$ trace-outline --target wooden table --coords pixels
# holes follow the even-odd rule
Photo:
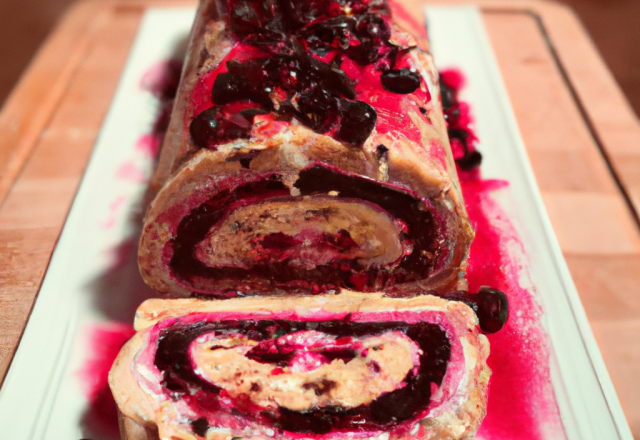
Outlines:
[[[534,1],[469,0],[480,6],[549,215],[632,430],[640,438],[640,316],[640,125],[586,33],[571,11],[557,4]],[[0,113],[0,303],[0,379],[4,377],[41,284],[50,257],[70,207],[145,8],[152,6],[194,5],[191,1],[163,0],[88,0],[77,3],[47,40]],[[406,4],[415,17],[421,17],[422,2]]]

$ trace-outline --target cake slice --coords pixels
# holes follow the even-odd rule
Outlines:
[[[298,298],[294,301],[277,298],[255,298],[208,301],[194,299],[148,300],[137,311],[135,325],[137,333],[123,348],[112,368],[109,379],[121,416],[123,440],[176,439],[191,440],[202,439],[265,438],[364,439],[462,439],[473,438],[485,414],[489,373],[486,361],[489,351],[487,338],[479,332],[477,316],[466,304],[427,295],[408,299],[385,298],[380,294],[360,294],[346,292],[341,295]]]

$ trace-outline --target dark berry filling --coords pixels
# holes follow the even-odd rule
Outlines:
[[[419,87],[421,76],[406,69],[392,70],[399,50],[389,42],[392,30],[387,22],[388,11],[385,1],[321,1],[303,5],[291,0],[236,0],[231,3],[230,26],[236,41],[263,54],[251,56],[243,61],[233,60],[223,61],[227,71],[218,73],[213,86],[211,102],[216,107],[204,111],[194,117],[189,130],[195,147],[214,149],[220,144],[236,139],[248,138],[253,124],[251,114],[242,117],[216,110],[217,106],[240,102],[252,102],[264,111],[273,113],[275,119],[288,121],[294,117],[306,126],[319,133],[329,133],[350,146],[361,146],[375,127],[377,115],[373,107],[357,100],[352,82],[340,68],[342,57],[347,57],[364,66],[374,64],[378,70],[386,70],[381,79],[385,89],[398,93],[410,93]]]
[[[236,295],[237,289],[252,292],[270,292],[276,289],[321,293],[331,289],[346,288],[369,292],[397,284],[426,278],[440,269],[451,255],[447,239],[440,239],[449,235],[444,222],[429,202],[410,192],[353,174],[349,174],[326,166],[314,165],[301,172],[294,186],[300,190],[300,196],[325,196],[330,192],[336,192],[335,200],[354,200],[390,214],[395,222],[405,222],[398,238],[408,250],[391,266],[363,266],[359,259],[339,256],[349,254],[354,247],[354,241],[347,231],[340,231],[336,234],[323,234],[311,239],[311,245],[320,251],[335,251],[337,256],[329,261],[311,268],[292,264],[290,255],[300,244],[300,237],[286,234],[286,230],[262,236],[259,241],[254,243],[265,256],[263,260],[254,260],[250,268],[235,266],[211,267],[196,256],[196,249],[212,229],[234,209],[271,200],[280,200],[300,203],[301,199],[289,195],[289,190],[278,175],[264,176],[259,180],[223,190],[207,201],[194,209],[179,224],[175,238],[168,245],[172,272],[185,287],[201,293]],[[333,213],[317,211],[312,213],[319,221]],[[239,224],[235,227],[242,233],[246,225]]]
[[[458,291],[446,294],[443,298],[463,302],[473,309],[478,317],[481,330],[485,333],[489,334],[497,332],[502,329],[508,320],[509,312],[509,308],[507,296],[502,291],[486,287],[482,287],[478,293],[471,293],[464,291]]]
[[[437,325],[422,322],[414,324],[395,322],[353,322],[348,320],[338,321],[310,322],[280,320],[232,320],[212,322],[203,320],[196,324],[182,325],[178,323],[164,329],[159,334],[154,364],[163,374],[163,386],[176,398],[182,398],[199,414],[216,413],[221,414],[228,413],[246,420],[290,432],[313,434],[326,434],[332,432],[344,432],[386,430],[421,416],[429,406],[433,384],[440,386],[447,371],[447,367],[451,354],[451,347],[445,331]],[[352,408],[328,406],[306,411],[295,411],[281,407],[274,411],[268,411],[240,398],[234,399],[230,407],[220,399],[225,393],[219,388],[210,384],[194,373],[189,354],[190,344],[201,335],[212,332],[222,335],[239,333],[259,343],[248,355],[260,362],[271,363],[276,362],[286,367],[289,359],[286,347],[283,353],[274,350],[272,341],[280,336],[305,330],[312,330],[343,338],[348,342],[351,338],[377,335],[390,331],[399,331],[414,341],[421,350],[417,371],[412,369],[404,379],[405,386],[394,391],[383,394],[370,403]],[[353,354],[346,350],[322,350],[323,356],[351,360]],[[205,432],[206,417],[202,417],[192,422],[194,431]],[[331,388],[332,383],[318,383],[314,389],[319,393]],[[290,345],[289,350],[296,349]]]

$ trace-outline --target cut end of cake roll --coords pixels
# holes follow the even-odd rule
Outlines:
[[[463,288],[468,250],[474,234],[463,203],[439,97],[438,76],[429,54],[419,48],[415,39],[392,21],[385,1],[293,4],[280,0],[265,3],[246,0],[218,2],[202,1],[192,33],[190,48],[156,179],[164,184],[146,217],[139,250],[139,264],[143,278],[153,289],[170,296],[206,295],[219,298],[253,295],[334,293],[347,289],[404,296],[423,291],[441,293]]]
[[[487,338],[478,332],[478,321],[472,310],[464,304],[431,296],[397,299],[348,292],[341,296],[297,298],[296,303],[279,298],[255,298],[208,301],[191,299],[146,301],[137,312],[135,325],[138,332],[123,348],[110,373],[110,384],[121,414],[121,425],[127,440],[151,439],[157,431],[159,438],[185,440],[234,438],[321,439],[382,438],[461,439],[472,438],[485,415],[489,372],[486,362],[489,351]]]
[[[160,292],[185,296],[193,292],[221,297],[244,295],[307,293],[329,293],[347,289],[369,292],[388,290],[450,291],[455,289],[459,281],[470,239],[464,227],[442,201],[425,198],[413,191],[319,163],[313,163],[298,171],[259,169],[246,170],[224,161],[222,152],[204,152],[196,156],[198,163],[174,177],[172,186],[162,190],[151,206],[140,243],[139,260],[142,276],[149,285]],[[268,154],[286,156],[287,145],[271,149]]]

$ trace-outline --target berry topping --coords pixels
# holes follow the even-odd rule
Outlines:
[[[421,78],[419,74],[406,68],[396,70],[388,70],[382,73],[381,80],[383,87],[388,91],[400,94],[407,94],[415,92],[420,86],[420,82]]]
[[[478,293],[471,293],[464,291],[457,291],[444,295],[445,299],[463,302],[473,309],[479,320],[480,327],[483,332],[489,334],[499,331],[507,323],[509,312],[508,298],[502,291],[486,287],[482,287]]]
[[[271,0],[237,0],[232,8],[231,17],[231,29],[235,36],[241,39],[249,38],[256,42],[265,41],[276,41],[284,39],[284,32],[282,20],[277,1]]]
[[[390,49],[388,41],[391,34],[387,22],[381,17],[374,14],[365,14],[359,17],[355,28],[360,44],[351,46],[346,52],[349,57],[361,65],[367,65],[375,62],[384,54],[383,45]]]
[[[313,88],[302,93],[297,102],[298,110],[297,117],[303,124],[316,131],[322,133],[329,131],[336,121],[335,116],[337,109],[337,103],[334,97],[324,90],[319,88]]]
[[[358,101],[341,100],[340,105],[341,121],[340,128],[335,135],[336,139],[340,140],[353,145],[362,145],[370,135],[375,126],[377,115],[375,109],[368,104]]]
[[[374,108],[363,102],[347,100],[355,98],[355,90],[349,77],[337,67],[318,61],[304,52],[299,51],[291,55],[279,55],[251,60],[243,63],[233,60],[227,63],[228,72],[218,74],[212,88],[212,103],[222,105],[240,102],[247,102],[259,105],[260,109],[250,109],[253,115],[245,112],[241,117],[231,115],[227,124],[222,122],[220,116],[225,113],[209,109],[202,117],[198,116],[193,123],[192,137],[195,144],[201,148],[208,148],[222,141],[227,141],[234,138],[233,133],[238,133],[237,138],[247,137],[251,127],[246,127],[242,121],[252,121],[252,116],[259,112],[275,111],[281,119],[289,119],[293,114],[305,125],[320,133],[326,133],[339,123],[340,127],[335,138],[352,145],[361,145],[368,137],[375,126],[376,113]],[[277,89],[282,91],[283,95],[276,111],[270,94]],[[224,125],[224,135],[218,130]]]
[[[355,34],[356,20],[352,17],[340,16],[335,18],[321,22],[313,24],[306,28],[304,33],[309,49],[315,53],[323,56],[333,49],[340,49],[345,51],[353,45],[355,46],[361,44]]]
[[[477,168],[481,164],[482,158],[481,153],[474,149],[472,151],[469,147],[469,140],[470,134],[466,129],[458,128],[449,128],[448,133],[450,140],[457,140],[462,147],[464,153],[455,159],[456,162],[461,169],[467,171]]]
[[[232,0],[230,6],[229,26],[236,41],[243,45],[243,60],[234,59],[223,61],[226,71],[218,72],[211,91],[211,102],[215,107],[241,102],[257,103],[265,113],[271,113],[272,120],[289,121],[294,117],[304,125],[319,133],[335,133],[337,139],[354,146],[363,145],[375,126],[378,115],[373,107],[356,99],[354,84],[340,67],[343,59],[348,58],[363,66],[374,64],[375,71],[384,71],[381,80],[385,89],[397,93],[410,94],[419,87],[421,79],[419,75],[407,69],[393,70],[399,48],[390,42],[391,34],[386,3],[378,0],[324,0],[300,4],[292,0]],[[244,115],[226,124],[221,121],[228,114],[222,111],[209,110],[193,123],[192,137],[198,148],[214,148],[217,144],[234,139],[233,133],[238,133],[237,138],[246,138],[250,130],[245,129],[243,118],[253,124],[252,116]]]
[[[448,134],[454,154],[455,160],[460,169],[464,171],[469,171],[479,167],[482,161],[482,155],[474,148],[473,143],[475,139],[469,126],[471,121],[468,114],[468,109],[459,103],[457,95],[459,90],[454,85],[448,83],[444,80],[442,75],[440,75],[440,95],[444,113],[444,117],[448,127]],[[456,154],[456,146],[458,146],[458,154]],[[461,147],[462,153],[459,152]],[[460,82],[459,78],[456,82]]]
[[[212,93],[212,104],[226,104],[234,102],[248,100],[262,105],[270,109],[273,105],[269,96],[270,91],[269,84],[265,84],[265,77],[263,69],[268,62],[267,58],[242,64],[234,60],[229,61],[227,64],[228,73],[220,73],[217,77],[213,86]]]
[[[251,120],[247,120],[241,113],[229,113],[218,107],[212,107],[199,114],[191,123],[189,127],[189,132],[194,144],[201,148],[213,148],[216,144],[236,139],[243,139],[248,138],[251,130]]]

